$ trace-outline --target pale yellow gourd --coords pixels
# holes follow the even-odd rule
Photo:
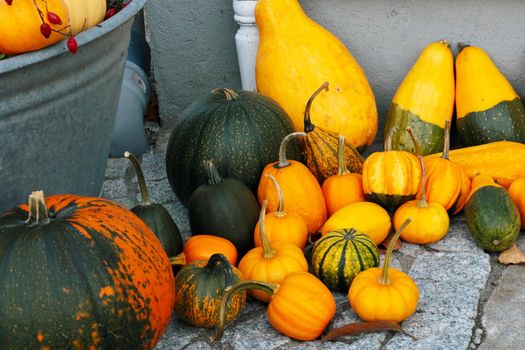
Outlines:
[[[63,0],[69,11],[69,22],[71,30],[71,35],[75,35],[96,25],[103,21],[106,11],[106,0]]]

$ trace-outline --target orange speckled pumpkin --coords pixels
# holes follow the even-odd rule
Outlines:
[[[520,213],[521,219],[521,229],[525,229],[525,177],[522,177],[515,180],[510,186],[508,191],[513,201],[517,206]]]
[[[185,258],[187,264],[197,260],[208,260],[213,254],[220,253],[224,255],[232,265],[236,265],[238,255],[234,244],[225,238],[211,235],[197,235],[189,238],[187,242],[185,243],[183,251]]]
[[[315,233],[320,229],[326,220],[327,216],[325,203],[322,190],[317,180],[306,166],[299,162],[292,160],[287,160],[286,155],[286,147],[289,141],[294,138],[307,136],[304,132],[296,132],[288,135],[284,138],[281,144],[279,154],[279,161],[269,164],[264,168],[258,188],[258,198],[260,205],[264,199],[268,199],[268,212],[276,211],[278,207],[278,196],[277,191],[272,181],[264,175],[269,174],[276,179],[282,189],[283,195],[286,199],[284,206],[284,210],[289,213],[294,213],[302,216],[305,220],[307,224],[309,233]]]
[[[243,257],[239,263],[239,269],[246,280],[257,280],[272,283],[279,283],[288,275],[293,272],[300,271],[308,272],[308,263],[304,255],[302,250],[293,244],[285,242],[275,242],[271,245],[266,235],[265,220],[267,201],[265,200],[262,205],[259,222],[259,234],[262,247],[256,247],[251,250]],[[269,294],[256,290],[250,290],[248,294],[260,301],[269,302],[271,298]]]
[[[322,187],[323,192],[327,208],[328,216],[330,216],[339,209],[351,203],[365,201],[365,197],[362,186],[362,178],[361,174],[355,173],[351,173],[346,165],[345,156],[345,138],[343,135],[339,135],[339,140],[337,150],[338,166],[338,170],[337,174],[330,177],[323,182]]]
[[[63,23],[59,25],[49,24],[53,30],[59,30],[67,25],[69,13],[65,3],[61,0],[14,0],[11,6],[4,1],[0,1],[0,53],[11,55],[37,50],[55,43],[63,39],[64,35],[58,33],[53,31],[47,40],[41,33],[40,28],[42,21],[37,8],[35,6],[35,2],[44,15],[44,20],[48,22],[46,16],[47,10],[54,13],[59,16]]]
[[[319,280],[314,276],[306,272],[295,272],[290,274],[278,284],[274,284],[257,281],[248,281],[242,282],[233,287],[224,298],[223,305],[227,302],[230,297],[241,290],[256,288],[271,295],[271,300],[267,309],[267,314],[269,322],[277,331],[293,339],[303,341],[313,340],[319,337],[335,315],[336,307],[335,299],[329,289]],[[217,333],[213,339],[218,341],[222,336],[225,323],[225,308],[221,307],[220,319]]]
[[[103,349],[152,349],[166,328],[173,309],[175,298],[173,273],[164,249],[152,231],[130,211],[108,200],[70,195],[55,195],[44,198],[42,191],[31,194],[29,205],[23,205],[0,216],[0,314],[4,315],[0,321],[2,349]]]
[[[403,229],[411,222],[409,218],[399,229],[390,243],[387,252],[382,268],[370,268],[360,273],[355,277],[349,290],[348,297],[351,307],[363,321],[385,320],[390,321],[400,322],[408,318],[415,312],[419,298],[419,292],[417,286],[408,274],[390,267],[390,262],[393,249],[396,242]]]

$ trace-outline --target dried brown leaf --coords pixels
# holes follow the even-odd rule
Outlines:
[[[525,255],[515,244],[510,248],[501,252],[498,258],[498,260],[501,264],[505,265],[514,264],[525,264]]]
[[[341,327],[333,329],[326,335],[320,341],[330,341],[345,336],[353,336],[365,333],[380,331],[394,331],[409,335],[412,339],[417,340],[417,338],[404,330],[397,322],[391,321],[371,321],[369,322],[355,323],[351,323]]]

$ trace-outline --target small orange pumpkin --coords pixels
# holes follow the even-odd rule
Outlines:
[[[352,308],[362,320],[369,321],[382,320],[400,322],[408,318],[415,312],[419,297],[419,292],[416,285],[409,275],[394,268],[390,267],[391,256],[395,244],[401,233],[412,220],[407,219],[396,232],[388,247],[384,263],[382,268],[370,268],[358,274],[353,281],[348,293],[349,302]]]
[[[262,246],[251,249],[239,262],[239,269],[246,280],[257,280],[272,283],[279,283],[290,273],[298,271],[308,271],[308,263],[301,249],[293,244],[285,242],[275,242],[271,245],[266,234],[265,223],[267,200],[265,200],[262,205],[259,222],[260,239]],[[249,295],[262,302],[270,302],[270,296],[266,293],[256,290],[248,290]]]
[[[264,199],[268,199],[268,212],[276,211],[278,207],[278,194],[272,181],[264,175],[268,174],[272,175],[278,182],[286,199],[284,209],[289,213],[295,213],[302,216],[305,220],[307,224],[309,233],[315,233],[320,229],[326,220],[327,216],[325,203],[322,190],[317,180],[313,175],[308,168],[298,161],[290,160],[286,159],[286,147],[289,141],[294,138],[307,136],[304,132],[297,132],[287,135],[282,141],[279,152],[279,161],[267,165],[263,170],[257,193],[259,202],[261,205]]]
[[[345,138],[343,135],[339,135],[339,140],[337,149],[338,169],[337,174],[329,177],[323,182],[322,187],[323,192],[327,208],[328,216],[330,216],[339,209],[351,203],[365,201],[365,197],[362,186],[362,176],[358,173],[351,173],[348,169],[345,159]]]
[[[267,214],[265,218],[266,235],[269,242],[284,242],[293,244],[302,249],[305,247],[308,239],[308,228],[306,223],[302,216],[294,213],[287,213],[284,210],[284,197],[281,188],[273,176],[269,174],[264,175],[271,179],[276,189],[278,196],[278,204],[277,211]],[[258,247],[262,245],[259,225],[260,219],[254,230],[254,238],[255,246]]]
[[[225,238],[211,235],[196,235],[189,238],[185,244],[183,249],[183,253],[185,257],[185,263],[188,264],[198,260],[208,260],[213,255],[217,253],[223,254],[232,265],[235,266],[237,261],[238,254],[234,244]]]
[[[509,193],[513,201],[517,206],[520,213],[521,219],[521,229],[525,229],[525,177],[522,177],[515,180],[511,185],[508,190]]]
[[[405,221],[409,218],[415,223],[402,231],[401,238],[406,241],[418,244],[425,244],[437,242],[447,234],[449,227],[449,217],[447,212],[441,203],[428,203],[426,197],[425,168],[423,158],[419,156],[422,169],[422,175],[421,198],[418,200],[414,200],[406,202],[397,209],[394,216],[394,226],[397,231]]]
[[[267,309],[268,320],[274,329],[293,339],[303,341],[313,340],[319,337],[335,315],[336,307],[335,299],[329,289],[319,280],[314,276],[306,272],[295,272],[290,274],[278,284],[274,284],[257,281],[247,281],[238,283],[224,296],[219,317],[217,333],[211,340],[219,340],[222,336],[226,319],[226,306],[232,296],[243,290],[256,288],[270,295],[271,299]]]

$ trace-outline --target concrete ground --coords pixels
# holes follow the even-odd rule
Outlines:
[[[238,319],[228,326],[221,341],[214,344],[207,341],[213,330],[193,328],[184,324],[174,316],[164,336],[158,344],[155,350],[180,349],[195,350],[200,349],[249,350],[262,349],[346,349],[372,350],[381,349],[474,349],[493,350],[525,349],[525,266],[514,266],[504,267],[497,262],[497,256],[487,254],[476,246],[468,232],[464,218],[460,216],[452,219],[449,233],[441,242],[426,246],[419,246],[405,243],[402,249],[394,254],[393,266],[409,273],[419,287],[420,299],[416,313],[402,324],[405,330],[418,337],[417,342],[405,335],[386,332],[343,338],[333,342],[297,342],[277,333],[267,322],[264,305],[250,300]],[[190,230],[186,209],[178,202],[169,185],[164,164],[165,150],[171,124],[160,128],[154,125],[149,128],[156,142],[142,158],[142,165],[152,200],[166,206],[184,235],[188,237]],[[116,201],[129,208],[137,204],[140,199],[136,177],[128,159],[108,159],[103,196]],[[334,293],[337,303],[337,313],[329,328],[338,327],[351,322],[357,322],[358,318],[350,308],[345,294]],[[521,235],[518,245],[525,250],[525,238]]]

